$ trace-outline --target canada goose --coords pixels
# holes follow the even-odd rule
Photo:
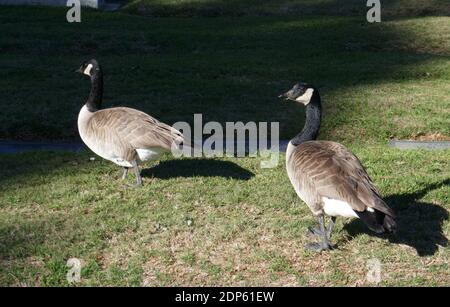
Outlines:
[[[133,168],[136,178],[136,185],[143,185],[138,164],[142,161],[155,159],[164,152],[171,150],[171,146],[177,146],[184,141],[182,134],[177,130],[136,109],[121,107],[102,109],[103,81],[102,69],[97,60],[93,59],[83,63],[77,71],[91,78],[91,88],[89,96],[78,116],[78,129],[83,142],[95,153],[103,158],[123,167],[122,179],[125,179],[128,173],[128,169]]]
[[[279,96],[289,101],[299,102],[306,106],[306,121],[303,130],[289,142],[286,153],[286,167],[289,178],[297,194],[308,206],[312,212],[319,220],[319,228],[309,229],[309,232],[321,238],[320,243],[309,243],[306,248],[317,251],[332,249],[329,239],[337,216],[360,218],[375,233],[392,232],[396,230],[395,214],[381,198],[377,189],[372,182],[358,158],[341,144],[329,141],[316,141],[320,126],[321,118],[321,101],[319,93],[316,88],[305,83],[298,83],[289,91]],[[324,214],[331,216],[331,222],[326,230]]]

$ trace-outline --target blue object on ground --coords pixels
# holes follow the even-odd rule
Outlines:
[[[36,142],[0,142],[0,154],[5,154],[18,153],[32,151],[57,151],[74,152],[78,152],[84,149],[85,145],[81,143],[54,143],[50,142],[46,143]]]

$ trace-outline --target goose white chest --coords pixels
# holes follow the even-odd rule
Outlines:
[[[286,151],[286,167],[289,179],[295,190],[297,195],[299,196],[301,200],[307,204],[310,208],[310,204],[308,202],[308,198],[305,192],[301,188],[300,184],[297,180],[294,173],[293,174],[293,169],[289,166],[291,158],[293,153],[296,148],[291,142],[289,142]]]
[[[84,143],[92,150],[97,153],[92,147],[93,143],[92,137],[89,136],[87,130],[88,132],[88,124],[94,113],[89,111],[86,105],[84,105],[81,109],[78,116],[78,121],[77,123],[80,136]]]
[[[95,115],[95,112],[89,111],[85,104],[80,111],[78,118],[78,127],[80,136],[83,141],[87,146],[90,149],[96,154],[103,158],[123,167],[131,167],[133,166],[130,162],[123,159],[123,157],[120,157],[114,149],[114,144],[108,144],[106,140],[102,140],[102,136],[98,135],[95,130],[89,127],[89,122],[91,118]]]

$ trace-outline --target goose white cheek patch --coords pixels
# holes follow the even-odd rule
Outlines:
[[[86,68],[83,73],[86,75],[90,76],[90,73],[93,67],[93,66],[92,64],[88,64],[88,66]]]
[[[309,103],[314,92],[314,89],[310,88],[308,88],[303,95],[296,98],[296,101],[302,103],[306,105]]]

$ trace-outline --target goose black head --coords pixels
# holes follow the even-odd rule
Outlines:
[[[298,82],[300,83],[295,84],[290,90],[283,94],[279,95],[279,98],[285,98],[285,100],[290,101],[300,102],[306,106],[310,103],[314,93],[317,91],[315,87],[306,83],[302,82]]]
[[[76,69],[76,72],[81,73],[90,77],[92,77],[100,72],[101,68],[97,61],[95,59],[91,59],[91,60],[83,62],[83,63],[77,71]]]

